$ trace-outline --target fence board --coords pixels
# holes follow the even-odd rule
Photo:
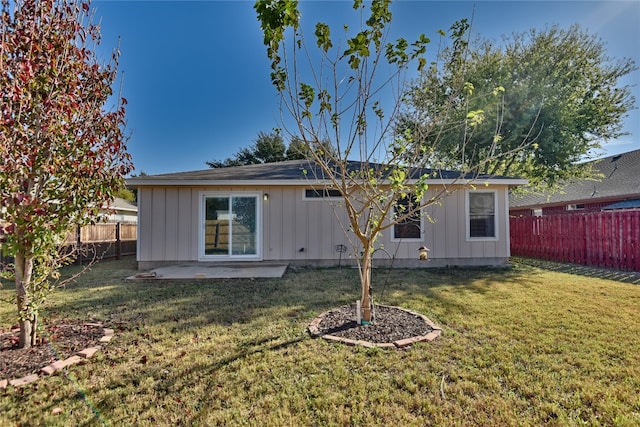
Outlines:
[[[640,211],[614,211],[612,212],[595,212],[571,215],[559,215],[543,217],[514,217],[510,219],[511,239],[511,253],[516,256],[522,256],[587,265],[635,271],[640,271]]]
[[[81,263],[85,260],[90,259],[119,258],[122,256],[135,255],[137,248],[137,223],[100,223],[91,225],[84,226],[79,230],[75,230],[67,235],[63,246],[65,251],[77,251],[77,262]],[[0,243],[0,266],[12,263],[13,261],[12,257],[2,251],[2,246]]]

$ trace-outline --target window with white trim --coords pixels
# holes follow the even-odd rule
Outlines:
[[[260,258],[260,233],[261,215],[260,204],[261,195],[250,193],[231,193],[201,192],[200,211],[201,230],[199,238],[199,259],[240,258]]]
[[[467,194],[467,239],[497,239],[497,195],[495,191],[469,191]]]
[[[397,240],[421,240],[422,236],[422,219],[420,211],[411,212],[406,218],[405,218],[394,225],[392,239]],[[416,208],[418,204],[413,195],[409,195],[398,200],[394,208],[394,214],[396,218],[405,215],[412,210]]]

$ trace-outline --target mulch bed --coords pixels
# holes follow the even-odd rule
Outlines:
[[[0,329],[0,379],[14,379],[37,373],[44,367],[58,360],[63,360],[86,348],[96,346],[104,335],[104,327],[77,321],[57,321],[44,326],[45,331],[40,331],[38,345],[28,349],[18,349],[18,328]],[[358,325],[354,319],[355,305],[348,305],[326,312],[318,325],[318,331],[322,334],[326,334],[357,341],[364,341],[372,343],[388,343],[429,334],[435,329],[422,317],[414,313],[394,307],[384,306],[376,306],[374,323],[366,326]]]
[[[374,313],[374,323],[366,326],[358,325],[354,319],[355,305],[347,305],[333,310],[325,314],[317,327],[320,333],[358,341],[366,341],[372,343],[388,343],[419,336],[424,336],[435,330],[422,317],[410,312],[395,307],[383,306],[376,306]]]
[[[104,336],[103,326],[88,325],[83,322],[60,321],[44,326],[44,331],[39,331],[39,345],[26,349],[18,349],[18,329],[14,328],[8,330],[0,329],[0,379],[15,379],[39,372],[44,367],[58,360],[63,360],[86,348],[98,345],[100,338]]]

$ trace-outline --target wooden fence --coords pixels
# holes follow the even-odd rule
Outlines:
[[[119,259],[123,256],[132,255],[136,255],[137,241],[137,223],[99,223],[97,224],[79,227],[68,235],[64,245],[67,251],[76,251],[77,263],[83,263],[84,261],[94,259],[114,258]],[[0,246],[0,261],[5,264],[13,262],[8,255],[3,253],[1,243]]]
[[[114,258],[119,259],[123,256],[132,255],[136,255],[137,241],[137,223],[119,223],[102,223],[80,227],[74,233],[70,233],[66,242],[68,248],[72,248],[77,251],[77,255],[76,262],[81,264],[84,260]]]
[[[522,256],[586,265],[633,271],[640,271],[640,211],[615,211],[613,212],[595,212],[582,214],[535,217],[515,217],[510,219],[511,255]]]

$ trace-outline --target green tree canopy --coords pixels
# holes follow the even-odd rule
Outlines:
[[[437,144],[430,144],[431,137],[426,139],[433,162],[452,168],[463,168],[485,158],[494,158],[479,171],[484,173],[526,177],[533,186],[552,186],[558,182],[573,177],[583,176],[589,172],[579,161],[605,141],[622,135],[622,120],[635,102],[628,86],[620,86],[619,79],[636,69],[633,61],[628,59],[613,60],[607,56],[603,42],[575,25],[565,30],[555,26],[513,35],[504,39],[504,47],[480,38],[471,43],[464,59],[456,49],[444,49],[440,68],[426,68],[419,79],[415,80],[407,94],[404,114],[398,124],[400,130],[410,129],[415,133],[432,126],[433,117],[442,118],[441,111],[448,109],[447,122],[454,124],[466,119],[478,125],[471,128],[460,126],[441,126]],[[501,106],[495,107],[495,94],[501,97]],[[515,155],[500,155],[510,151]],[[525,150],[512,151],[520,146]]]
[[[266,133],[261,131],[258,135],[252,146],[248,147],[242,148],[235,154],[233,158],[228,158],[223,161],[207,161],[206,163],[210,168],[215,168],[266,163],[283,161],[287,159],[286,154],[287,148],[282,137],[279,132],[275,131],[270,133]]]
[[[254,144],[249,147],[241,148],[232,158],[228,158],[222,161],[207,161],[206,164],[212,168],[216,168],[246,165],[278,162],[288,160],[310,159],[310,150],[314,149],[318,151],[323,150],[328,153],[331,149],[331,145],[327,142],[316,144],[311,147],[307,144],[299,137],[292,137],[288,146],[286,145],[280,132],[277,130],[270,133],[259,132]]]
[[[291,138],[288,148],[287,146],[286,156],[288,160],[300,160],[309,158],[309,154],[307,146],[302,139],[298,137]]]

